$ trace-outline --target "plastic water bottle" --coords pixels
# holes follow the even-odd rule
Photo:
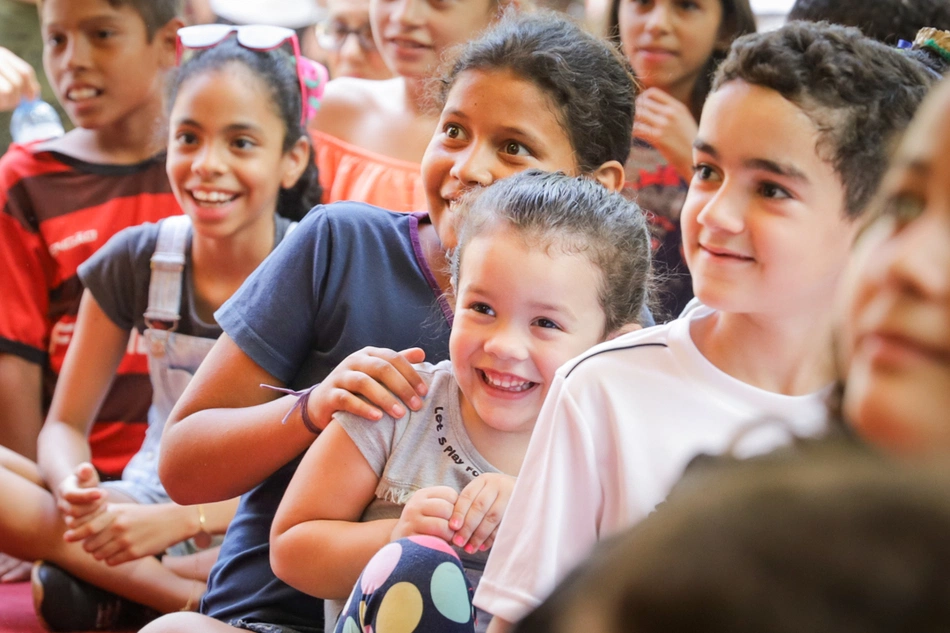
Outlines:
[[[23,143],[39,140],[45,140],[64,135],[64,128],[57,112],[50,104],[40,99],[30,100],[24,100],[17,106],[12,115],[10,128],[11,136],[14,142]]]

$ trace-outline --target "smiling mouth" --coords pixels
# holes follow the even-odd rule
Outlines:
[[[79,102],[94,98],[102,94],[102,91],[98,89],[90,87],[86,87],[82,88],[75,88],[70,90],[65,94],[68,101],[75,102]]]
[[[754,261],[754,258],[729,251],[705,246],[700,243],[700,249],[709,254],[715,257],[720,258],[732,259],[738,261]]]
[[[239,194],[221,191],[192,191],[190,196],[201,206],[212,207],[221,206],[230,202],[237,198]]]
[[[483,370],[478,369],[476,371],[483,382],[493,388],[496,389],[513,393],[519,393],[524,392],[536,386],[538,383],[521,379],[507,374],[491,377]]]
[[[432,47],[410,39],[398,38],[388,38],[390,43],[400,48],[413,49],[421,50],[430,48]]]

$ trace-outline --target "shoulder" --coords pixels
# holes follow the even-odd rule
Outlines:
[[[370,80],[345,77],[340,77],[329,82],[323,95],[320,107],[310,124],[313,128],[345,140],[349,138],[351,128],[361,123],[365,117],[372,116],[382,110],[386,104],[393,101],[402,85],[400,80]]]
[[[418,214],[399,213],[361,202],[342,201],[318,206],[311,210],[301,223],[301,228],[322,224],[329,230],[348,239],[357,239],[361,236],[376,235],[389,236],[396,235],[393,229],[400,230],[418,221]]]
[[[674,342],[671,335],[674,322],[635,331],[597,345],[565,365],[559,370],[566,378],[574,375],[579,376],[591,373],[597,373],[615,363],[638,363],[653,356],[666,353]]]
[[[114,235],[85,262],[80,265],[79,270],[80,276],[87,275],[106,266],[114,266],[123,262],[133,266],[138,261],[149,261],[155,249],[159,231],[159,224],[153,223],[146,223],[123,229]]]

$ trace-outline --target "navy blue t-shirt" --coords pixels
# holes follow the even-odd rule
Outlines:
[[[314,208],[217,313],[215,319],[246,355],[271,374],[298,390],[318,383],[350,354],[368,345],[399,349],[422,347],[429,363],[447,359],[452,312],[424,259],[418,236],[419,223],[428,221],[425,214],[399,214],[361,203],[341,202]],[[235,620],[274,623],[304,631],[323,630],[323,603],[290,587],[272,575],[269,557],[269,537],[272,520],[302,454],[242,497],[239,508],[227,532],[201,604],[201,612],[224,622]]]

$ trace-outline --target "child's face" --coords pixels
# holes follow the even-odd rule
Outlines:
[[[387,79],[392,77],[392,72],[385,63],[378,49],[364,50],[355,34],[348,34],[337,51],[328,51],[328,62],[333,77],[346,76],[369,79]],[[343,28],[349,31],[361,31],[371,28],[369,18],[369,0],[328,0],[326,4],[328,12],[327,19],[331,31]]]
[[[947,451],[950,447],[950,165],[945,157],[950,144],[950,85],[944,84],[920,113],[903,142],[878,196],[884,214],[861,239],[856,250],[857,282],[848,289],[846,343],[852,353],[848,368],[844,406],[847,416],[862,436],[888,449],[903,452]]]
[[[422,171],[430,213],[444,247],[451,248],[455,243],[454,205],[465,191],[477,186],[487,186],[497,180],[530,168],[577,174],[578,169],[571,142],[558,119],[556,107],[548,96],[533,83],[519,78],[509,71],[479,71],[470,70],[460,74],[451,88],[436,131],[427,148],[422,163]]]
[[[291,187],[306,167],[307,148],[304,140],[286,154],[281,147],[287,130],[270,100],[270,91],[262,80],[240,63],[231,63],[221,69],[199,73],[187,79],[180,87],[170,115],[167,172],[174,192],[184,212],[192,218],[196,231],[220,237],[230,235],[250,226],[256,227],[271,222],[280,186]]]
[[[697,78],[714,50],[722,18],[722,6],[719,0],[619,0],[618,17],[619,28],[624,51],[639,79],[647,87],[657,87],[673,94],[690,94]]]
[[[557,368],[601,340],[606,319],[597,294],[602,282],[601,273],[584,256],[563,254],[555,247],[549,253],[535,245],[529,245],[519,236],[501,227],[473,238],[464,249],[458,283],[455,316],[450,339],[450,354],[454,371],[462,393],[462,414],[467,423],[480,421],[492,429],[515,433],[530,433]]]
[[[115,124],[149,104],[161,107],[164,71],[174,65],[174,42],[163,36],[164,30],[158,31],[149,43],[143,18],[129,5],[113,7],[105,0],[42,0],[40,7],[44,48],[44,67],[59,100],[76,126],[92,129]]]
[[[693,152],[695,171],[681,215],[684,249],[696,296],[705,304],[722,312],[769,316],[776,320],[809,315],[820,322],[820,315],[828,311],[848,256],[856,225],[845,217],[845,189],[833,167],[818,155],[818,129],[802,110],[773,90],[735,80],[725,84],[707,98]]]
[[[453,46],[466,42],[491,23],[496,13],[495,3],[491,0],[370,0],[370,19],[378,48],[390,68],[398,75],[413,78],[431,77],[441,63],[444,52]]]

